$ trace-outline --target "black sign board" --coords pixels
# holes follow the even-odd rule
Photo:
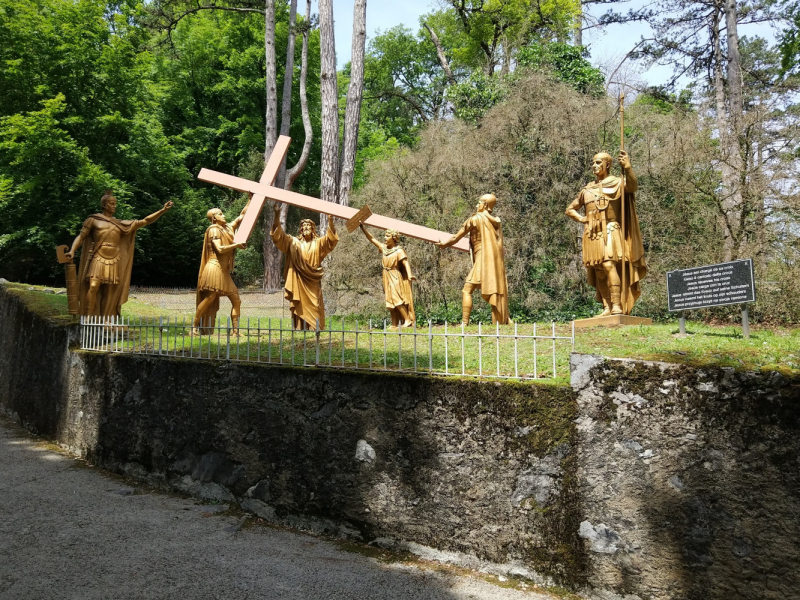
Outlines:
[[[755,302],[755,292],[752,259],[744,259],[725,263],[668,272],[667,279],[668,306],[670,312],[725,305]]]

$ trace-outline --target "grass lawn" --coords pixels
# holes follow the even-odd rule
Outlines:
[[[318,338],[311,332],[291,332],[289,319],[249,317],[250,331],[246,331],[248,318],[241,319],[242,336],[229,338],[222,321],[223,329],[201,337],[193,336],[189,326],[191,315],[163,317],[161,329],[158,325],[163,311],[155,306],[132,300],[123,306],[123,318],[134,318],[135,326],[113,340],[118,346],[138,351],[196,357],[277,362],[296,365],[315,364],[319,350],[319,364],[330,366],[414,370],[415,360],[417,370],[470,375],[498,375],[509,376],[539,376],[543,382],[561,385],[568,383],[570,340],[555,340],[555,377],[553,377],[553,341],[538,339],[534,350],[533,339],[513,340],[514,326],[500,327],[500,334],[512,337],[492,337],[496,330],[491,325],[481,328],[485,337],[477,340],[478,326],[473,324],[464,330],[467,336],[462,342],[460,325],[448,325],[446,342],[444,325],[434,325],[432,344],[427,335],[428,325],[418,327],[416,341],[411,330],[391,331],[384,337],[381,323],[368,330],[368,323],[359,320],[357,334],[355,318],[345,319],[346,333],[342,334],[342,317],[333,317]],[[673,323],[619,328],[593,328],[576,330],[575,351],[621,358],[633,358],[703,366],[724,366],[742,370],[775,370],[789,376],[800,376],[800,328],[769,328],[751,325],[751,338],[743,339],[741,327],[708,325],[694,322],[687,323],[687,337],[679,338],[677,321]],[[19,296],[34,311],[58,322],[68,322],[66,295],[43,293],[44,287],[8,283],[5,288]],[[570,324],[556,324],[556,335],[569,337],[571,329]],[[551,323],[537,324],[537,335],[551,335]],[[533,333],[533,324],[518,325],[518,334],[529,336]]]

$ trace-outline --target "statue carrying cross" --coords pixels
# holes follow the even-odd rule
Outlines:
[[[361,223],[385,230],[391,229],[407,236],[434,243],[450,237],[449,233],[383,216],[322,200],[273,186],[279,170],[287,154],[290,141],[289,136],[280,136],[268,160],[259,182],[249,180],[203,168],[198,175],[199,180],[252,195],[247,210],[234,238],[234,244],[248,241],[267,198],[349,221],[358,220],[347,228],[352,230]],[[301,278],[295,277],[286,277],[285,296],[290,303],[294,327],[300,329],[316,329],[318,322],[321,329],[325,327],[321,288],[319,284],[322,270],[318,263],[332,249],[338,239],[334,226],[326,237],[327,241],[316,239],[309,224],[299,238],[288,237],[274,222],[271,233],[274,241],[283,252],[287,253],[297,244],[291,260],[287,259],[287,267],[295,270],[291,273],[301,275],[305,269],[297,261],[306,255],[315,257],[314,261],[304,266],[314,272],[307,290],[303,288]],[[451,246],[468,253],[469,247],[468,240],[460,240]],[[322,249],[310,249],[316,243]]]
[[[253,195],[247,211],[234,239],[235,243],[247,241],[254,227],[266,199],[284,203],[345,220],[349,220],[359,212],[356,208],[329,202],[273,186],[281,165],[285,159],[290,141],[289,136],[280,136],[274,150],[267,163],[259,183],[249,180],[203,168],[198,175],[199,180]],[[367,225],[385,230],[393,229],[404,235],[432,243],[451,237],[449,233],[384,216],[373,214],[363,221]],[[451,247],[469,253],[468,240],[462,240]]]

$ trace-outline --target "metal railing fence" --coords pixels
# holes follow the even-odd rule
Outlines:
[[[332,327],[324,330],[298,330],[291,328],[289,320],[276,318],[242,319],[238,331],[232,328],[230,320],[217,319],[214,325],[196,331],[187,317],[108,317],[82,316],[80,320],[80,341],[82,350],[181,357],[195,359],[267,363],[338,369],[353,369],[512,379],[556,378],[559,364],[568,372],[568,353],[574,349],[574,325],[558,325],[567,335],[558,335],[556,322],[544,328],[537,325],[451,326],[435,326],[430,321],[423,328],[387,328],[387,323],[360,322],[351,318],[351,329],[347,328],[347,318],[334,317]],[[567,353],[562,350],[557,344],[567,346]]]

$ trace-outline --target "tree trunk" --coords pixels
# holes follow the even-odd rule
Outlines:
[[[277,87],[275,33],[275,0],[266,0],[265,7],[265,81],[266,91],[265,136],[265,165],[274,148],[277,138]],[[263,236],[262,249],[264,272],[262,286],[265,291],[277,290],[280,286],[280,276],[281,256],[272,242],[269,233],[271,226],[271,217],[269,210],[263,210],[261,216]]]
[[[738,141],[729,121],[725,95],[725,85],[722,74],[723,62],[719,26],[719,22],[722,16],[722,8],[717,4],[712,20],[712,41],[714,49],[713,63],[716,119],[720,142],[720,160],[722,184],[721,197],[719,202],[720,220],[723,230],[723,261],[733,260],[737,244],[739,213],[742,199],[739,176],[735,166],[741,159]]]
[[[280,136],[288,136],[290,132],[292,108],[292,94],[294,67],[296,15],[297,9],[297,0],[291,0],[290,4],[289,21],[289,32],[287,42],[286,60],[284,74],[284,80],[281,110]],[[284,189],[286,178],[286,163],[285,160],[280,169],[276,182],[276,186]]]
[[[444,52],[444,49],[437,34],[427,23],[423,22],[423,25],[428,32],[432,41],[435,45],[439,61],[443,69],[450,84],[455,84],[456,81],[448,61]]]
[[[304,127],[305,139],[301,155],[294,167],[288,170],[284,188],[290,190],[295,182],[307,165],[313,140],[313,130],[308,107],[307,92],[308,52],[311,16],[311,0],[307,0],[305,19],[305,26],[303,32],[303,41],[301,53],[301,66],[299,86],[302,119]],[[284,209],[281,214],[281,223],[285,226],[286,217]]]
[[[275,37],[275,0],[266,0],[265,11],[265,75],[266,91],[265,137],[266,139],[264,157],[267,162],[277,140],[277,83]]]
[[[577,47],[582,47],[582,35],[583,13],[583,1],[578,2],[578,10],[577,14],[575,18],[575,31],[574,42]]]
[[[747,240],[744,234],[748,229],[746,221],[750,216],[750,212],[745,205],[745,198],[749,198],[748,189],[748,167],[744,127],[744,115],[741,63],[737,25],[738,18],[736,0],[724,0],[727,43],[727,62],[728,108],[730,116],[731,135],[730,142],[731,167],[737,179],[736,192],[732,201],[732,218],[736,218],[738,242],[736,256],[741,256]]]
[[[265,165],[275,146],[277,139],[277,62],[275,42],[275,0],[266,0],[265,29],[265,63],[266,69],[265,78],[266,82],[265,151]],[[282,255],[272,241],[269,233],[272,225],[270,210],[266,209],[262,213],[262,227],[263,235],[262,250],[264,271],[262,285],[263,291],[273,291],[280,288],[281,268]],[[291,70],[288,79],[291,87]],[[283,131],[283,123],[284,117],[282,116],[281,130]],[[284,89],[287,78],[285,73]],[[287,109],[284,105],[284,114]]]
[[[366,8],[367,0],[355,0],[354,7],[350,78],[346,103],[341,160],[341,171],[339,179],[338,202],[345,206],[349,206],[349,194],[352,188],[354,177],[357,150],[360,115],[364,84],[364,60],[366,36]]]
[[[320,51],[321,55],[321,80],[320,87],[322,114],[321,119],[322,150],[321,179],[321,199],[330,202],[336,202],[338,197],[339,156],[339,123],[338,98],[333,11],[332,0],[319,0]],[[320,213],[320,233],[324,234],[327,228],[327,216]]]
[[[741,64],[737,26],[737,19],[736,0],[724,0],[724,6],[726,26],[727,44],[728,107],[730,112],[732,130],[737,139],[741,137],[741,133],[743,109]]]

